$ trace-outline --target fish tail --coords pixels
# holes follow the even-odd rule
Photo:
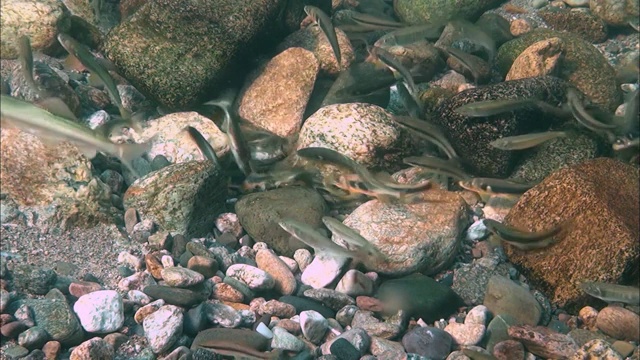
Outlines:
[[[127,168],[130,171],[136,176],[140,177],[140,174],[137,173],[133,167],[133,160],[141,156],[147,152],[151,149],[152,141],[148,141],[140,144],[130,144],[126,143],[117,145],[118,156],[122,162]]]

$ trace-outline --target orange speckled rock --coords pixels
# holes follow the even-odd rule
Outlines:
[[[575,312],[585,305],[598,301],[583,293],[579,286],[582,281],[597,281],[619,283],[638,283],[639,251],[638,247],[640,212],[639,169],[613,159],[597,158],[553,173],[538,185],[523,195],[505,219],[508,224],[524,229],[538,231],[571,219],[572,223],[569,229],[555,244],[543,249],[525,252],[505,244],[505,251],[510,260],[522,269],[524,274],[557,305]]]

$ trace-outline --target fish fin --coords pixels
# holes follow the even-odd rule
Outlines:
[[[48,111],[49,112],[54,115],[62,117],[70,120],[77,121],[77,118],[66,103],[62,99],[58,97],[48,97],[50,98],[41,99],[33,103],[37,106]]]

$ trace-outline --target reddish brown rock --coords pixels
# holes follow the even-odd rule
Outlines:
[[[74,281],[69,286],[69,293],[74,296],[79,298],[81,296],[95,291],[102,290],[102,286],[98,283],[85,281]]]
[[[225,283],[217,283],[214,287],[212,296],[217,299],[224,301],[241,303],[243,301],[244,297],[242,293],[234,288],[230,285]]]
[[[162,280],[162,277],[161,272],[163,268],[161,261],[153,254],[150,253],[145,255],[145,262],[147,270],[156,280]]]
[[[525,275],[558,306],[566,308],[570,312],[578,312],[580,308],[595,301],[580,289],[579,284],[584,281],[602,281],[614,283],[638,283],[639,251],[637,244],[640,233],[640,185],[638,169],[613,159],[597,158],[553,173],[538,185],[524,194],[505,219],[506,224],[530,231],[540,231],[570,220],[570,227],[556,239],[556,243],[546,248],[525,252],[505,244],[505,251],[511,262],[520,267]]]
[[[550,359],[566,359],[571,357],[578,350],[578,346],[572,338],[567,335],[560,333],[543,326],[538,326],[523,325],[519,326],[510,326],[508,329],[508,335],[514,339],[522,343],[528,351],[537,356]]]
[[[524,347],[522,343],[514,340],[506,340],[498,343],[494,346],[493,350],[493,354],[497,360],[521,360],[525,359],[525,351]]]
[[[302,123],[304,110],[312,90],[319,68],[318,62],[312,52],[299,48],[291,48],[284,51],[272,59],[264,68],[261,73],[252,83],[240,100],[239,114],[250,123],[283,137],[291,136],[299,130]]]
[[[619,340],[640,341],[640,316],[637,314],[625,308],[614,306],[607,306],[598,313],[596,320],[596,325],[599,330],[608,335]]]

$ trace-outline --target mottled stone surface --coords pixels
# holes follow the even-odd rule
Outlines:
[[[622,26],[626,26],[629,21],[637,20],[640,15],[640,4],[635,0],[589,0],[589,9],[597,16],[601,18],[610,25]]]
[[[15,58],[18,56],[16,44],[19,36],[26,35],[30,37],[32,47],[35,49],[50,51],[58,46],[56,35],[60,32],[67,32],[70,26],[69,15],[61,1],[55,0],[17,0],[13,1],[3,1],[0,7],[0,11],[2,14],[1,22],[0,49],[0,58],[5,59]]]
[[[344,223],[358,232],[386,256],[386,262],[366,264],[369,270],[393,276],[405,275],[412,272],[420,272],[428,275],[437,273],[450,264],[457,252],[463,231],[469,223],[469,210],[464,200],[455,193],[435,190],[429,190],[431,200],[412,204],[387,204],[376,200],[370,201],[360,206],[345,219]],[[338,237],[334,236],[334,240],[343,241]]]
[[[561,31],[567,31],[580,36],[587,41],[594,43],[599,43],[605,41],[607,37],[607,27],[604,21],[591,13],[584,11],[573,11],[569,9],[563,9],[556,7],[548,6],[536,13],[554,30]]]
[[[518,341],[524,344],[527,350],[535,355],[543,358],[556,359],[563,359],[570,358],[578,349],[577,344],[568,335],[562,334],[543,326],[518,325],[509,327],[508,332],[509,336]]]
[[[522,79],[534,77],[555,75],[557,69],[563,52],[562,40],[558,38],[550,38],[535,43],[526,48],[515,60],[505,79],[510,80]]]
[[[204,236],[211,230],[217,215],[225,211],[226,185],[226,179],[222,174],[221,169],[213,165],[212,161],[192,161],[177,164],[173,164],[153,172],[138,180],[130,186],[124,196],[123,201],[125,209],[130,208],[135,208],[143,219],[151,219],[164,230],[190,236]]]
[[[198,3],[185,0],[164,0],[145,3],[134,15],[113,29],[105,40],[104,48],[108,56],[137,89],[170,108],[183,108],[204,102],[215,92],[220,90],[233,71],[238,69],[248,54],[253,54],[283,38],[290,30],[282,28],[277,17],[288,14],[281,9],[287,2],[280,0],[262,0],[250,2],[239,2],[231,0],[219,1],[214,4],[207,2]],[[297,12],[296,17],[299,24],[303,17],[304,12]]]
[[[598,281],[618,283],[638,283],[639,251],[638,247],[640,210],[639,169],[612,159],[599,158],[559,170],[548,177],[541,183],[523,195],[505,219],[507,224],[531,231],[539,231],[571,219],[569,229],[559,237],[556,244],[541,250],[524,252],[505,244],[505,251],[511,262],[520,267],[526,276],[558,306],[566,307],[568,311],[576,311],[594,300],[586,295],[578,286],[583,281]]]
[[[288,48],[299,47],[311,51],[317,60],[323,72],[332,75],[337,75],[341,70],[349,67],[355,58],[354,50],[346,34],[339,28],[335,28],[338,44],[340,48],[341,62],[339,67],[332,48],[327,38],[318,26],[309,26],[291,34],[278,45],[277,51],[281,51]]]
[[[515,59],[529,46],[536,42],[549,38],[556,37],[561,39],[565,50],[560,71],[557,76],[569,82],[590,98],[595,103],[612,111],[620,104],[621,94],[616,84],[614,69],[603,55],[590,43],[582,39],[579,35],[546,29],[539,28],[506,43],[499,48],[496,60],[497,67],[503,74],[507,73]]]
[[[300,133],[296,149],[300,149],[308,147],[324,147],[333,149],[368,167],[382,167],[386,169],[398,164],[403,158],[411,153],[412,147],[408,141],[408,133],[403,129],[392,119],[392,115],[378,106],[360,103],[330,105],[323,107],[305,121]]]
[[[545,130],[557,120],[550,116],[544,116],[540,110],[531,107],[487,117],[468,117],[458,114],[455,109],[468,103],[487,100],[521,98],[536,98],[555,105],[563,101],[567,84],[563,80],[553,77],[533,78],[509,81],[497,84],[465,90],[444,101],[434,112],[439,115],[431,119],[442,127],[457,153],[466,161],[467,170],[477,176],[502,177],[508,175],[521,154],[517,152],[500,150],[489,145],[491,141],[502,137],[519,135],[535,131]]]
[[[278,222],[285,218],[290,218],[310,225],[315,228],[320,227],[322,223],[321,218],[324,213],[326,206],[322,197],[315,190],[301,187],[288,187],[268,191],[250,194],[243,197],[236,203],[235,210],[244,229],[255,241],[267,243],[274,251],[285,256],[293,256],[295,250],[306,247],[303,243],[293,237],[279,226]]]
[[[244,119],[260,128],[265,129],[279,136],[286,137],[296,134],[302,123],[304,111],[315,81],[319,68],[318,61],[311,52],[301,48],[290,48],[272,58],[260,72],[256,79],[251,83],[240,100],[238,113]]]
[[[150,150],[147,153],[147,158],[152,159],[159,155],[164,155],[171,163],[178,163],[197,160],[203,160],[200,150],[185,130],[188,125],[198,130],[214,149],[218,157],[221,158],[229,151],[229,146],[226,134],[221,131],[212,120],[201,115],[196,112],[179,112],[166,115],[156,119],[150,120],[146,123],[142,134],[137,137],[134,133],[134,138],[139,142],[145,142],[151,140],[152,145]]]
[[[498,3],[493,0],[488,0],[474,1],[468,0],[455,2],[445,1],[402,0],[398,0],[394,2],[394,9],[398,17],[404,22],[412,24],[420,24],[443,20],[448,20],[460,18],[471,20],[476,20],[483,12],[496,6]]]

